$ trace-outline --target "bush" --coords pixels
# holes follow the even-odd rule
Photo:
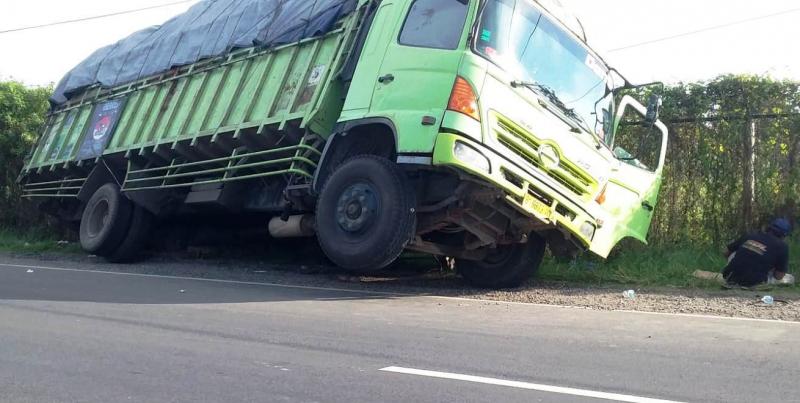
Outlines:
[[[663,185],[650,236],[651,243],[664,246],[694,243],[721,245],[744,231],[758,229],[778,215],[796,219],[800,213],[797,202],[800,192],[800,83],[755,76],[724,76],[708,82],[674,85],[665,90],[663,119],[670,129],[670,143]]]
[[[45,224],[44,218],[34,207],[32,203],[21,199],[21,190],[16,181],[24,163],[24,159],[36,141],[43,126],[48,108],[48,100],[51,88],[29,88],[16,81],[0,82],[0,227],[21,228],[28,228]]]

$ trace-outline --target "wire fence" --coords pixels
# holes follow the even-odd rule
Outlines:
[[[800,190],[800,91],[797,83],[760,77],[723,77],[708,83],[680,85],[669,88],[665,96],[665,121],[669,122],[671,140],[660,202],[651,230],[651,241],[656,244],[683,243],[721,243],[741,232],[759,228],[778,215],[797,219]]]

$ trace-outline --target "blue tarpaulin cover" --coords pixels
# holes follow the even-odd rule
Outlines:
[[[175,67],[186,65],[208,58],[223,55],[235,49],[256,46],[273,47],[324,34],[331,30],[339,18],[353,11],[357,0],[202,0],[186,12],[171,19],[162,25],[151,27],[135,33],[112,45],[99,49],[73,69],[60,81],[50,102],[57,105],[67,102],[69,98],[87,87],[98,83],[105,87],[113,87],[165,72]]]

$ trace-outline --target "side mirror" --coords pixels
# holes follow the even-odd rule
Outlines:
[[[611,111],[607,109],[602,109],[603,127],[603,133],[602,140],[608,144],[613,140],[613,133],[614,127],[613,123],[614,117]]]
[[[659,118],[661,109],[663,104],[663,100],[661,96],[654,94],[649,97],[647,111],[645,117],[644,122],[647,126],[651,127],[655,125]]]
[[[635,159],[636,158],[632,155],[626,150],[621,147],[616,147],[613,151],[614,154],[617,159],[624,161],[630,161]]]
[[[661,103],[661,98],[657,96],[651,97],[649,109],[629,95],[624,95],[619,104],[615,116],[614,142],[610,145],[614,152],[614,156],[619,160],[652,172],[660,173],[663,168],[666,158],[669,135],[667,126],[658,119]],[[653,129],[657,129],[660,134],[658,151],[656,147]],[[633,118],[638,117],[642,120],[633,120],[629,117],[627,121],[634,124],[623,124],[628,113],[633,113]],[[633,155],[625,150],[621,148],[636,149]],[[643,148],[644,144],[654,146],[649,153],[647,147]],[[656,118],[649,125],[648,122],[652,117]],[[619,130],[625,127],[630,130]]]

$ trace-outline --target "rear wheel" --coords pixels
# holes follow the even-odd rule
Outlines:
[[[117,185],[109,183],[98,188],[86,204],[82,215],[79,232],[81,248],[88,253],[106,257],[113,253],[123,241],[130,225],[133,208],[133,203],[122,195]]]
[[[501,246],[489,252],[488,256],[483,261],[475,261],[456,259],[456,269],[469,284],[482,288],[490,288],[494,289],[518,287],[537,273],[542,261],[545,252],[546,240],[535,234],[531,234],[527,243]]]
[[[337,265],[348,270],[361,273],[374,272],[387,266],[397,259],[413,236],[416,223],[415,205],[416,201],[414,194],[409,188],[404,174],[396,164],[384,158],[366,155],[352,158],[346,162],[333,173],[324,186],[318,201],[316,218],[318,239],[325,254]]]
[[[121,244],[110,254],[104,257],[109,261],[113,263],[131,263],[142,259],[141,253],[146,245],[153,228],[155,221],[154,215],[145,209],[139,206],[134,206],[131,223],[126,235]]]

